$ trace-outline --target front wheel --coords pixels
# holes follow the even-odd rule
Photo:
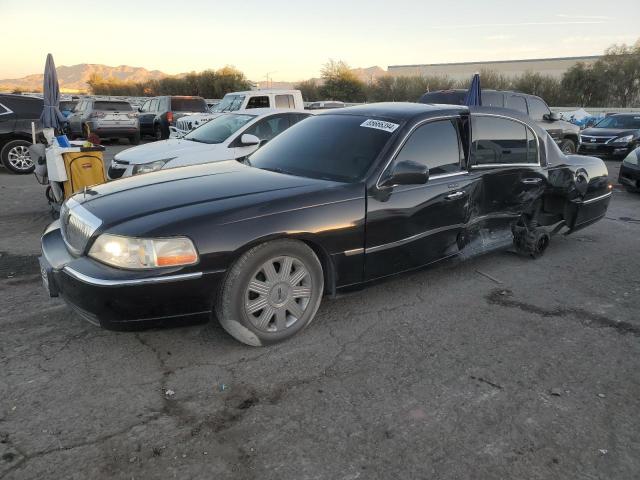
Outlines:
[[[574,141],[570,139],[564,139],[560,145],[561,150],[565,155],[572,154],[576,153],[576,145]]]
[[[156,124],[154,127],[154,137],[156,141],[158,141],[163,140],[167,138],[164,133],[162,126],[160,124]]]
[[[259,245],[245,252],[234,264],[225,278],[215,309],[218,319],[225,330],[240,342],[253,346],[262,346],[282,341],[291,337],[306,327],[314,318],[321,302],[324,288],[324,279],[321,263],[312,249],[302,242],[288,239],[270,242]]]
[[[13,140],[6,143],[0,152],[0,155],[2,162],[7,169],[13,173],[20,174],[27,174],[33,172],[36,166],[31,158],[29,147],[32,143],[24,140]]]

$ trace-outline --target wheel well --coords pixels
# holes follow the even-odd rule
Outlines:
[[[579,135],[571,133],[573,134],[567,134],[562,137],[565,139],[572,140],[577,146],[578,140],[578,136]]]
[[[30,135],[17,133],[14,133],[10,136],[4,136],[0,138],[0,149],[1,149],[8,143],[15,140],[22,140],[26,141],[31,142],[31,137]]]
[[[297,240],[303,243],[313,250],[320,261],[323,271],[325,292],[330,295],[334,295],[336,290],[336,282],[335,267],[331,258],[324,248],[315,242],[306,238],[282,236],[273,237],[260,239],[245,245],[234,252],[233,256],[229,264],[229,268],[243,254],[250,249],[260,244],[283,239]]]

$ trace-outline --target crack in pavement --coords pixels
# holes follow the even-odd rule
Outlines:
[[[609,328],[613,329],[620,334],[630,334],[636,336],[640,336],[640,326],[631,323],[626,321],[611,319],[605,316],[591,312],[581,308],[573,307],[569,308],[565,307],[546,308],[513,299],[513,291],[505,289],[493,289],[486,297],[487,302],[492,305],[496,305],[508,308],[516,308],[525,312],[531,313],[545,317],[563,317],[572,316],[579,320],[582,325],[592,328]]]

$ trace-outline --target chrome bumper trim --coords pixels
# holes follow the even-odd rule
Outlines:
[[[588,200],[581,202],[583,204],[589,204],[598,201],[602,200],[611,196],[613,192],[609,192],[605,194]]]
[[[106,287],[129,286],[134,286],[139,285],[164,283],[202,278],[203,274],[202,272],[174,275],[159,277],[153,277],[129,280],[111,280],[95,278],[81,273],[68,266],[63,267],[63,269],[67,274],[80,281],[87,284]]]

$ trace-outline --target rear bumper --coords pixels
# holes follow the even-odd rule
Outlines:
[[[100,137],[130,137],[140,133],[140,129],[136,127],[122,127],[102,127],[94,129],[91,129],[91,133],[94,133]]]
[[[42,238],[42,248],[41,267],[49,285],[49,293],[53,296],[60,296],[78,313],[87,320],[107,328],[116,328],[134,324],[155,325],[171,320],[199,317],[205,319],[210,315],[218,286],[224,275],[223,271],[207,272],[176,269],[161,272],[139,271],[126,271],[112,268],[94,261],[87,257],[72,257],[66,248],[59,229],[52,225]]]
[[[634,188],[640,188],[640,166],[632,165],[623,162],[620,168],[618,182],[626,186]]]

